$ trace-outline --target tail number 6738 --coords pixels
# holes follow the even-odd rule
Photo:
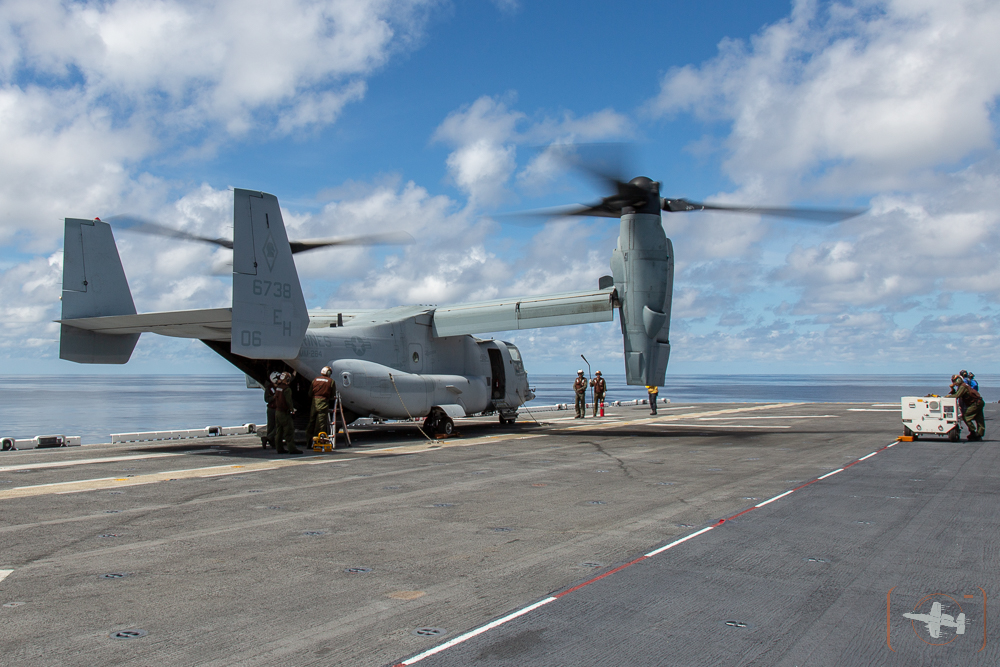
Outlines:
[[[272,296],[276,298],[291,298],[292,292],[292,286],[290,283],[276,282],[258,279],[253,279],[253,294],[261,296]]]

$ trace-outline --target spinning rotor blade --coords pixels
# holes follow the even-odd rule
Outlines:
[[[104,220],[123,229],[147,234],[209,243],[229,249],[233,249],[233,241],[228,239],[204,237],[169,227],[132,215],[117,215]]]
[[[668,212],[681,212],[701,210],[714,210],[728,212],[754,214],[785,218],[807,220],[818,222],[834,223],[854,217],[863,213],[868,209],[829,209],[786,207],[765,207],[716,204],[693,202],[686,199],[669,199],[665,198],[661,200],[661,209]]]
[[[372,245],[401,245],[415,242],[414,237],[407,232],[389,232],[385,233],[325,239],[309,239],[301,241],[288,241],[293,254],[330,246],[347,245],[363,246]],[[133,215],[117,215],[105,220],[125,230],[172,238],[209,243],[233,250],[233,241],[225,238],[213,238],[201,236],[169,227]]]
[[[386,245],[401,245],[415,243],[414,237],[406,232],[388,232],[386,233],[326,239],[309,239],[301,241],[290,241],[291,250],[293,254],[330,246],[352,245],[357,246]]]
[[[749,206],[695,202],[682,198],[660,198],[659,193],[660,183],[644,177],[634,178],[627,182],[622,174],[629,161],[627,144],[584,144],[551,146],[548,150],[567,165],[592,177],[614,193],[593,204],[530,211],[519,215],[536,216],[579,216],[619,218],[627,208],[636,213],[679,212],[710,210],[761,215],[826,223],[835,223],[864,213],[868,209],[833,209],[789,207]]]
[[[628,143],[592,143],[590,144],[570,144],[550,147],[554,156],[566,164],[586,174],[601,184],[622,193],[622,188],[629,188],[630,184],[626,180],[626,166],[632,162]]]

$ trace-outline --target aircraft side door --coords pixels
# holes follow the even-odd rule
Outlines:
[[[488,350],[491,370],[491,399],[496,400],[504,400],[506,396],[506,376],[504,359],[499,349],[491,346]]]

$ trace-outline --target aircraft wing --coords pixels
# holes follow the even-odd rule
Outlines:
[[[434,336],[438,337],[611,321],[618,300],[613,286],[603,289],[546,295],[517,297],[434,308],[432,323]],[[168,336],[206,340],[231,341],[232,308],[216,308],[62,319],[57,321],[65,326],[101,334],[119,335],[153,333]],[[335,311],[316,311],[311,314],[313,326],[329,326],[336,320]],[[367,315],[369,311],[342,312],[341,320],[348,322]]]
[[[63,319],[57,321],[63,325],[103,334],[135,334],[147,332],[176,337],[209,340],[229,341],[231,336],[232,312],[231,307],[210,309],[189,310]]]
[[[602,289],[546,295],[516,297],[436,308],[433,314],[433,334],[438,337],[569,325],[612,321],[614,308],[618,305],[617,294],[613,285]]]

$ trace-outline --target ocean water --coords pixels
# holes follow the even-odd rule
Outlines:
[[[110,433],[240,425],[247,422],[262,423],[266,420],[261,389],[246,389],[243,375],[158,376],[146,375],[76,375],[68,376],[0,376],[0,435],[24,438],[47,434],[81,435],[85,444],[110,441]],[[936,375],[668,375],[659,395],[676,403],[742,402],[897,402],[902,395],[946,394],[950,378]],[[573,402],[572,376],[530,375],[529,379],[537,394],[529,407]],[[647,398],[645,387],[626,387],[624,375],[607,375],[609,401]],[[997,401],[1000,376],[978,377],[985,400]]]

